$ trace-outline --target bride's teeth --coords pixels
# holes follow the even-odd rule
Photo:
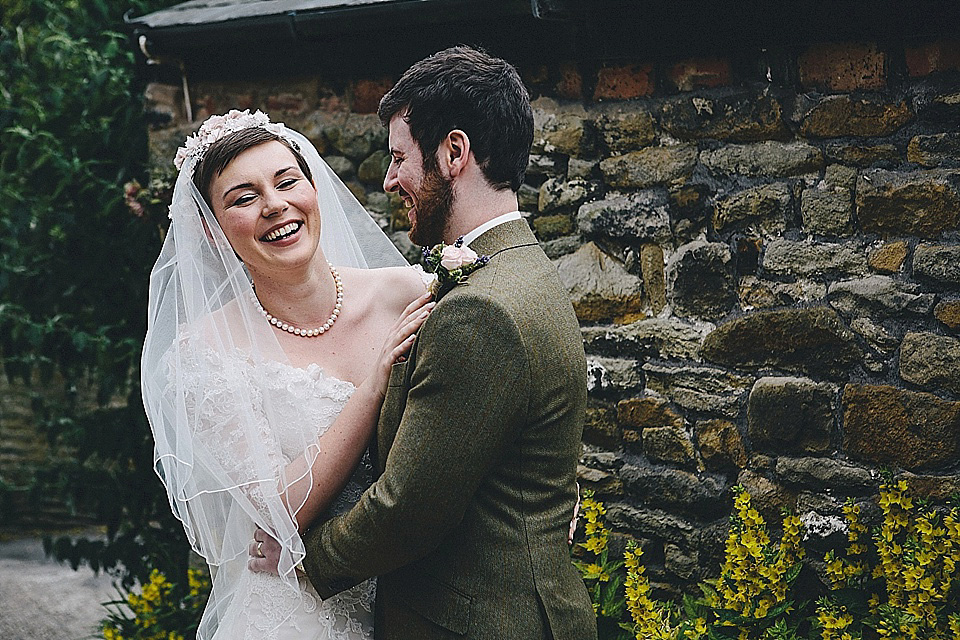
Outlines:
[[[293,222],[275,230],[264,236],[264,240],[269,241],[273,241],[279,238],[292,233],[299,228],[299,223]]]

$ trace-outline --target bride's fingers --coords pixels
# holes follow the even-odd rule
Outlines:
[[[391,365],[402,360],[403,356],[409,351],[413,344],[415,333],[423,324],[436,304],[429,295],[424,295],[410,303],[405,309],[403,314],[398,318],[388,335],[383,346],[381,356],[385,365]]]
[[[429,316],[432,309],[432,307],[423,310],[416,316],[410,319],[401,327],[395,332],[396,339],[397,343],[401,343],[406,340],[409,336],[415,333],[423,324]]]
[[[427,293],[408,304],[398,318],[394,325],[393,330],[395,330],[404,324],[406,320],[412,316],[414,316],[423,308],[428,305],[432,307],[436,304],[431,302],[431,294]]]
[[[412,313],[399,319],[390,332],[388,340],[395,344],[404,340],[421,326],[435,306],[435,303],[431,302],[430,303],[414,309]]]
[[[416,337],[416,332],[426,320],[430,313],[432,306],[425,309],[395,333],[394,338],[387,346],[388,350],[391,342],[394,346],[387,355],[387,362],[391,365],[398,362],[402,362],[407,352],[411,349]]]
[[[403,328],[404,332],[410,330],[410,327],[414,327],[414,331],[422,325],[437,303],[432,302],[417,310],[417,313],[412,315],[406,319],[406,322]]]
[[[424,311],[428,311],[434,308],[438,303],[427,300],[425,303],[422,298],[418,302],[423,303],[414,305],[408,306],[393,325],[389,332],[396,333],[403,330],[406,325],[420,317]]]
[[[430,292],[425,293],[425,294],[410,302],[401,314],[401,317],[408,315],[417,308],[421,307],[430,302],[432,295]]]
[[[398,318],[398,322],[402,323],[404,319],[414,316],[423,308],[435,306],[436,302],[431,300],[431,296],[427,295],[418,298],[408,304]]]
[[[280,546],[279,542],[268,533],[262,529],[258,527],[253,535],[254,541],[248,547],[248,552],[250,556],[259,558],[274,552],[279,552]]]
[[[411,348],[416,338],[416,333],[408,337],[391,351],[390,356],[390,362],[402,362],[405,355]]]
[[[275,575],[279,575],[278,566],[278,559],[267,557],[264,558],[252,557],[248,559],[248,569],[253,572],[268,573]]]

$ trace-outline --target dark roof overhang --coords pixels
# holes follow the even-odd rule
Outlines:
[[[955,0],[833,0],[827,4],[817,0],[247,0],[194,0],[144,16],[125,18],[137,49],[157,58],[169,57],[186,62],[195,76],[229,77],[233,73],[273,75],[304,64],[312,72],[346,74],[359,70],[389,75],[401,72],[414,61],[444,47],[463,43],[483,46],[498,56],[531,64],[561,60],[655,59],[672,56],[721,55],[760,49],[781,50],[811,42],[867,40],[880,43],[956,36],[956,25],[960,17],[960,3]]]
[[[369,66],[375,58],[385,73],[406,68],[411,62],[437,49],[460,43],[488,45],[487,40],[498,42],[517,39],[518,29],[529,29],[537,20],[530,0],[323,0],[260,0],[217,3],[209,0],[196,0],[139,17],[125,16],[126,26],[141,53],[156,59],[173,58],[190,62],[192,69],[209,67],[213,74],[229,73],[231,63],[268,68],[287,61],[308,64],[314,68],[327,66],[342,71],[352,67]]]

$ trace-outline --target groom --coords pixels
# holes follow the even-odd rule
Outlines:
[[[489,261],[443,295],[423,327],[407,361],[394,365],[377,429],[375,456],[379,477],[350,512],[313,527],[305,536],[307,576],[325,599],[370,577],[378,575],[375,632],[378,638],[412,640],[454,638],[593,640],[597,632],[593,610],[582,581],[569,559],[567,534],[576,499],[575,476],[586,397],[585,359],[577,317],[552,265],[519,213],[516,193],[523,179],[534,131],[529,96],[513,66],[467,46],[439,52],[413,65],[381,100],[378,116],[388,128],[392,159],[384,183],[385,191],[397,193],[410,208],[411,238],[417,245],[452,244],[458,239]]]

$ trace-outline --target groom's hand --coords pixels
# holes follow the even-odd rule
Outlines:
[[[257,528],[254,535],[254,540],[247,549],[250,556],[248,563],[248,567],[251,571],[258,572],[264,572],[279,575],[278,566],[281,547],[278,542],[262,529]]]

